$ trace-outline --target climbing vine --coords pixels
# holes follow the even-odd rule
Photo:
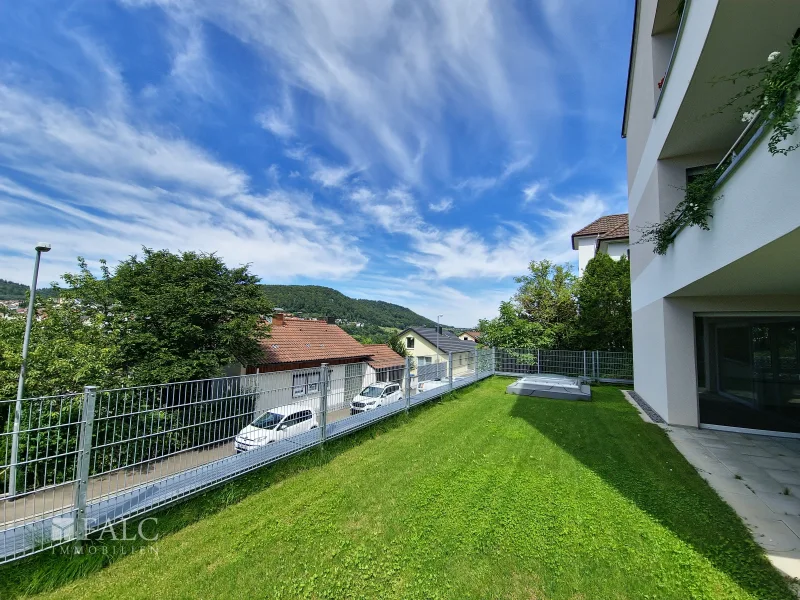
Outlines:
[[[730,107],[738,107],[742,111],[742,121],[748,123],[756,119],[762,120],[764,129],[772,131],[767,144],[771,155],[786,155],[800,147],[800,143],[784,145],[785,141],[799,129],[796,119],[800,106],[798,99],[800,92],[800,44],[796,35],[785,56],[776,50],[767,57],[766,64],[713,80],[712,85],[727,82],[734,84],[739,80],[759,77],[757,81],[749,84],[716,111],[717,115]],[[729,157],[714,168],[693,178],[684,189],[685,197],[660,223],[648,225],[640,229],[641,236],[639,243],[653,242],[655,254],[665,255],[679,229],[688,226],[697,226],[704,230],[710,230],[711,207],[718,198],[714,193],[718,179],[730,165],[733,157],[733,152]]]

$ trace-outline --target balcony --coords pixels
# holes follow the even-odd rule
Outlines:
[[[742,132],[741,113],[738,107],[730,107],[720,112],[720,108],[748,82],[740,80],[735,83],[726,82],[714,83],[715,79],[746,69],[763,65],[769,53],[776,50],[784,51],[800,26],[800,2],[764,2],[760,0],[738,0],[734,2],[718,2],[706,39],[682,98],[672,97],[678,104],[673,123],[661,149],[659,159],[701,154],[714,155],[720,161]],[[708,8],[696,0],[688,2],[683,18],[682,29],[693,17],[693,12]],[[665,91],[675,73],[668,73],[663,86],[661,101],[666,102]],[[681,51],[682,39],[678,39],[673,58]]]

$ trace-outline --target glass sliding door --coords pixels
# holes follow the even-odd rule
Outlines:
[[[703,317],[698,320],[698,352],[704,353],[702,363],[706,366],[702,378],[698,376],[700,419],[703,424],[783,432],[800,433],[800,317],[750,318]]]

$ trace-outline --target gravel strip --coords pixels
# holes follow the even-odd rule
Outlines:
[[[657,423],[666,424],[664,420],[642,397],[636,392],[632,390],[628,390],[628,393],[630,396],[650,418],[653,422]]]

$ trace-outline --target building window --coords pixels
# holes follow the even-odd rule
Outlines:
[[[414,344],[415,340],[414,337],[410,336],[406,338],[406,345],[407,349],[414,349]]]
[[[292,388],[292,397],[297,398],[316,393],[319,392],[320,370],[302,373],[296,373],[293,375]]]

